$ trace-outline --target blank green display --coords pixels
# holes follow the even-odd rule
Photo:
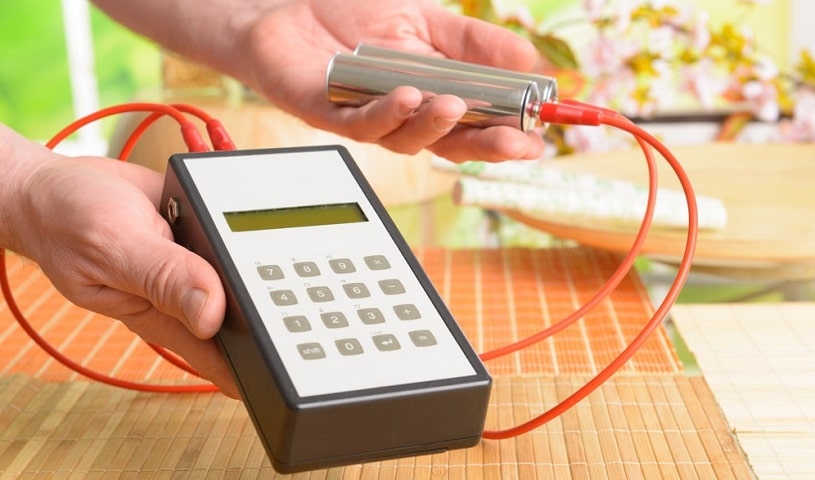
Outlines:
[[[233,212],[224,212],[224,216],[232,232],[240,232],[327,225],[362,222],[369,221],[357,203],[344,203],[342,204],[319,205]]]

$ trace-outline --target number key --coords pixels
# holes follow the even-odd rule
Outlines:
[[[294,293],[290,290],[275,290],[269,292],[272,300],[276,305],[280,306],[293,305],[297,304],[297,299]]]
[[[363,354],[363,349],[360,343],[357,339],[351,338],[346,339],[341,339],[336,341],[335,344],[338,350],[341,354],[345,356]]]
[[[384,323],[385,321],[384,315],[382,313],[378,308],[364,308],[358,310],[358,314],[361,321],[365,324],[375,324]]]
[[[347,319],[345,315],[341,312],[327,312],[320,315],[322,320],[324,324],[327,328],[340,328],[347,327],[349,324]]]
[[[322,286],[318,287],[313,287],[307,288],[307,292],[312,301],[317,302],[326,302],[334,300],[333,292],[327,287]]]
[[[291,332],[303,332],[311,330],[311,326],[308,320],[305,316],[291,316],[287,317],[284,317],[283,320],[285,327]]]
[[[351,260],[347,258],[341,258],[339,259],[335,259],[329,260],[329,264],[333,271],[339,274],[352,273],[356,271],[355,267]]]
[[[343,287],[346,293],[349,298],[362,298],[369,297],[370,293],[366,285],[362,283],[351,283],[347,284],[344,284]]]
[[[309,261],[307,262],[300,262],[294,263],[293,267],[297,273],[301,277],[311,277],[320,275],[320,271],[318,267],[314,262]]]
[[[284,278],[283,271],[280,266],[276,265],[262,265],[257,267],[258,274],[260,275],[261,279],[269,281],[272,280],[276,280]]]

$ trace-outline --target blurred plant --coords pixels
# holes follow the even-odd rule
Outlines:
[[[815,141],[815,60],[809,50],[802,51],[791,72],[782,72],[773,61],[761,52],[750,32],[736,23],[726,22],[718,26],[712,25],[706,12],[685,4],[663,0],[582,0],[578,18],[542,29],[542,18],[535,18],[527,5],[508,12],[500,0],[448,0],[466,14],[506,26],[526,36],[535,44],[544,60],[541,71],[558,79],[560,94],[616,109],[631,117],[642,118],[685,110],[723,113],[727,115],[720,134],[721,138],[734,139],[744,125],[753,120],[779,122],[779,141]],[[548,133],[560,152],[597,149],[609,140],[600,139],[590,132],[560,128]],[[772,0],[736,0],[746,8]],[[576,25],[583,28],[575,35]]]

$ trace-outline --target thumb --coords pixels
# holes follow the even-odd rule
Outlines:
[[[204,339],[212,337],[220,328],[225,312],[225,294],[217,272],[206,260],[172,241],[162,240],[162,247],[151,250],[155,260],[151,262],[144,262],[140,258],[135,262],[135,266],[143,265],[148,269],[141,278],[145,279],[143,295],[153,304],[154,308],[165,314],[178,319],[197,337]]]

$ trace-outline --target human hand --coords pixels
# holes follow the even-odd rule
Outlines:
[[[64,158],[44,149],[48,154],[37,155],[48,160],[39,162],[24,175],[16,174],[20,180],[14,213],[7,219],[15,232],[9,247],[37,262],[56,288],[75,304],[122,321],[127,327],[146,341],[173,350],[229,396],[237,398],[238,393],[221,352],[212,337],[220,327],[225,311],[225,296],[216,272],[206,261],[173,242],[170,228],[157,211],[163,181],[161,174],[141,167],[109,159],[92,157]]]
[[[452,13],[433,0],[393,0],[377,1],[322,0],[316,1],[286,2],[249,22],[244,35],[235,43],[242,54],[238,77],[269,98],[280,107],[302,118],[310,124],[360,141],[375,142],[397,152],[413,154],[425,147],[441,156],[458,161],[477,159],[492,161],[538,158],[544,149],[540,134],[526,133],[508,126],[477,128],[455,124],[467,112],[464,102],[456,97],[442,94],[423,106],[421,93],[413,87],[400,87],[385,97],[360,107],[339,106],[327,102],[325,91],[325,72],[331,56],[338,51],[350,51],[360,42],[424,54],[441,55],[451,58],[509,69],[529,70],[537,59],[533,46],[510,31],[485,22]]]

